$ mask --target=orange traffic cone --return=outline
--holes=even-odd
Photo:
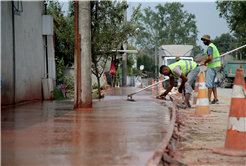
[[[154,79],[152,79],[152,85],[154,84]],[[153,89],[156,87],[152,86],[152,88]]]
[[[106,84],[107,86],[107,81],[106,74],[104,74],[105,85]]]
[[[195,91],[193,97],[193,104],[196,104],[197,100],[198,93],[199,83],[199,78],[197,75],[195,85]]]
[[[244,75],[243,70],[242,68],[238,68],[236,74],[235,80],[234,81],[234,85],[232,90],[232,94],[230,110],[227,129],[227,134],[225,144],[225,148],[217,148],[213,150],[213,153],[217,153],[226,155],[235,156],[246,157],[246,92],[244,88],[245,86]]]
[[[163,87],[162,83],[163,82],[159,83],[159,88],[162,88]],[[161,81],[162,81],[161,77],[160,80]]]
[[[200,79],[198,91],[198,95],[196,105],[196,109],[195,114],[198,115],[203,115],[210,114],[209,100],[208,99],[206,87],[203,75],[203,72],[201,72],[200,77]]]
[[[179,77],[178,82],[177,88],[178,90],[181,85],[181,79]],[[177,93],[177,96],[180,96],[178,97],[182,96],[182,93]]]

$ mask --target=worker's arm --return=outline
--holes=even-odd
[[[170,77],[170,79],[169,77],[170,83],[166,90],[161,96],[164,96],[162,95],[166,96],[172,89],[174,85],[174,77]]]
[[[212,61],[213,55],[213,48],[212,47],[208,47],[207,51],[208,57],[207,59],[203,61],[204,65],[205,65],[211,61]]]
[[[212,61],[213,55],[209,55],[209,56],[205,61],[204,59],[204,64],[208,63],[208,62]]]
[[[184,86],[187,81],[188,80],[186,76],[182,73],[180,77],[182,79],[182,83],[181,83],[180,87],[184,87]]]

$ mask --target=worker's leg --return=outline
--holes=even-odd
[[[206,78],[206,85],[208,89],[208,98],[211,103],[211,97],[213,90],[213,88],[216,88],[215,81],[214,83],[217,73],[217,72],[215,68],[209,68],[207,69]],[[217,97],[217,94],[216,95]]]
[[[217,97],[217,88],[212,88],[213,93],[214,95],[214,99],[217,100],[218,100]]]
[[[198,65],[195,69],[191,70],[187,76],[187,80],[188,79],[186,83],[185,84],[185,91],[186,91],[184,104],[188,104],[190,95],[192,93],[191,86],[192,84],[195,80],[197,75],[199,74],[200,70],[199,66]]]
[[[217,97],[217,91],[215,81],[217,75],[218,69],[218,67],[214,68],[213,69],[213,73],[214,71],[213,75],[214,75],[213,79],[213,83],[212,86],[213,84],[212,89],[214,96],[214,100],[218,100]]]
[[[190,95],[190,93],[185,93],[185,98],[184,103],[187,104],[188,104]]]
[[[211,97],[212,91],[213,88],[208,88],[208,97],[209,101],[211,101]]]

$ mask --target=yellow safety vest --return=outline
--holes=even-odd
[[[213,57],[212,61],[208,62],[208,66],[206,67],[210,68],[221,67],[221,61],[219,52],[216,46],[212,43],[210,43],[206,50],[206,55],[208,59],[209,56],[207,52],[208,48],[211,47],[212,47],[213,51]]]
[[[180,77],[174,73],[173,70],[176,66],[180,66],[181,68],[182,73],[185,75],[187,75],[189,72],[197,67],[197,63],[193,61],[183,60],[179,60],[179,61],[170,65],[167,66],[171,69],[169,70],[171,70],[170,77]]]

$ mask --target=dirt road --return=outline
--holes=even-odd
[[[192,105],[192,109],[179,109],[178,111],[181,115],[182,119],[186,125],[181,128],[180,134],[188,139],[188,141],[179,142],[177,151],[175,153],[175,158],[180,161],[188,165],[241,165],[246,166],[246,157],[233,157],[216,154],[212,154],[212,148],[221,147],[225,147],[225,143],[227,123],[230,110],[231,95],[232,89],[226,89],[218,88],[218,97],[220,104],[214,104],[210,105],[211,115],[215,115],[212,117],[195,117],[189,116],[195,114],[195,105]],[[193,97],[191,102],[193,104]],[[178,98],[181,100],[181,97]]]

